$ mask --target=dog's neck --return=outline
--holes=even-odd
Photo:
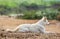
[[[40,25],[45,26],[44,22],[41,18],[41,20],[39,20],[36,24]]]

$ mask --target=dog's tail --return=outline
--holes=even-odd
[[[10,32],[14,32],[18,31],[19,27],[19,26],[14,29],[7,29],[4,31]]]

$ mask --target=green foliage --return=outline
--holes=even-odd
[[[49,9],[49,8],[42,8],[42,10],[40,8],[42,4],[42,7],[45,7],[46,6],[47,7],[55,5],[55,4],[60,4],[60,1],[57,0],[48,0],[46,1],[46,0],[0,0],[0,14],[11,14],[11,13],[15,13],[16,14],[16,13],[21,13],[22,12],[24,15],[22,18],[24,18],[24,19],[39,19],[42,18],[43,16],[47,16],[48,17],[48,19],[56,19],[57,14],[58,15],[58,11],[60,11],[60,8],[58,9],[58,11],[56,9],[52,9],[52,8]],[[29,9],[27,9],[29,7]],[[29,6],[27,7],[27,6]],[[32,7],[32,8],[31,8]]]
[[[43,5],[50,6],[51,4],[60,2],[59,0],[46,0],[48,1],[44,0],[0,0],[0,5],[5,5],[11,7],[16,7],[20,5],[22,3],[24,3],[27,4],[25,5],[34,3],[38,5]]]
[[[35,15],[36,11],[32,10],[33,11],[25,11],[23,18],[26,19],[36,19],[36,13]]]
[[[57,15],[58,15],[58,11],[55,9],[50,8],[49,10],[49,8],[44,11],[46,16],[49,18],[47,19],[56,19]]]
[[[28,19],[39,19],[43,17],[44,16],[48,17],[48,19],[57,19],[58,11],[54,9],[50,9],[52,8],[41,11],[40,10],[34,11],[36,10],[31,11],[27,11],[25,12],[23,17],[21,18]]]

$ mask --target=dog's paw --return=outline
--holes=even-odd
[[[5,31],[10,31],[10,29],[6,29]]]
[[[45,32],[48,33],[55,33],[57,32],[47,31]]]

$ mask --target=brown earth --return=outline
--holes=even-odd
[[[9,18],[10,17],[0,16],[0,31],[1,29],[8,29],[9,28],[9,29],[13,29],[16,28],[17,26],[21,24],[25,24],[25,23],[34,23],[37,22],[38,20],[25,20],[25,19],[14,19],[14,18]],[[44,27],[46,28],[46,31],[51,31],[51,32],[60,33],[60,21],[57,21],[57,20],[49,20],[50,24]],[[31,37],[27,39],[35,39],[36,38],[36,39],[41,39],[39,38],[40,35],[38,35],[38,37],[32,34],[33,35],[33,38]],[[13,37],[13,38],[9,38],[7,37],[6,39],[17,39]],[[5,39],[3,36],[1,39]],[[26,35],[25,34],[23,35],[25,37]],[[43,38],[45,35],[43,35]],[[55,36],[56,34],[54,34]],[[49,34],[48,36],[50,36]],[[47,39],[46,37],[45,39]],[[4,33],[3,33],[4,36]],[[26,38],[23,38],[26,39]],[[13,33],[14,34],[14,33]],[[27,34],[28,35],[28,34]],[[25,35],[25,36],[24,35]],[[60,35],[59,36],[60,36]],[[0,36],[1,37],[1,36]],[[36,38],[37,37],[37,38]],[[21,38],[22,39],[22,38]],[[59,39],[60,39],[60,38]]]

